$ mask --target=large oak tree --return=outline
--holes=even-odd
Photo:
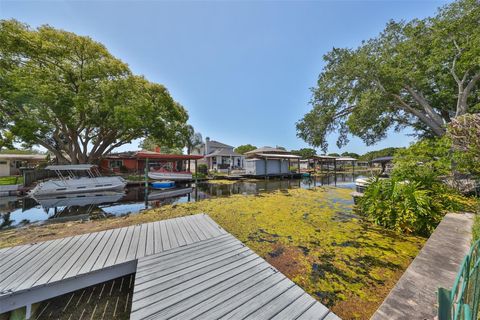
[[[1,20],[0,28],[0,137],[4,131],[13,134],[16,140],[28,146],[39,145],[54,153],[60,162],[83,163],[94,162],[114,149],[146,135],[153,137],[167,145],[176,143],[185,127],[188,116],[184,108],[174,101],[165,87],[148,81],[142,77],[133,75],[126,64],[111,55],[103,45],[87,37],[45,26],[34,29],[15,20]]]
[[[356,135],[369,145],[373,144],[384,138],[389,128],[400,130],[406,127],[412,127],[419,136],[443,136],[446,131],[446,125],[454,118],[467,113],[480,112],[480,96],[479,92],[480,74],[480,2],[476,0],[460,0],[441,8],[435,17],[410,21],[389,22],[383,32],[377,37],[364,42],[356,49],[345,48],[341,49],[335,48],[324,56],[325,65],[319,77],[317,87],[312,89],[313,93],[311,103],[313,107],[297,124],[297,135],[311,145],[326,150],[328,146],[326,138],[329,133],[336,132],[340,135],[336,143],[340,147],[347,143],[349,134]]]

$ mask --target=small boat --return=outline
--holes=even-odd
[[[355,188],[357,193],[360,194],[364,195],[363,194],[368,185],[371,184],[374,179],[372,178],[357,178],[355,181]]]
[[[57,174],[58,178],[42,182],[36,185],[28,194],[32,197],[38,197],[48,195],[52,195],[95,192],[114,190],[122,190],[126,187],[126,182],[122,177],[116,176],[106,177],[108,176],[102,176],[98,170],[94,165],[82,164],[78,165],[56,165],[48,166],[44,169],[53,171]]]
[[[192,192],[194,190],[190,187],[185,188],[171,190],[153,192],[148,194],[148,200],[150,201],[159,200],[172,197],[177,197],[186,195]]]
[[[166,180],[181,181],[192,180],[192,174],[193,173],[184,171],[185,172],[177,171],[168,171],[162,168],[158,170],[149,171],[148,173],[148,177],[154,180]]]
[[[153,182],[151,184],[152,188],[157,189],[167,189],[172,188],[175,186],[175,182],[174,181],[164,180],[163,181]]]
[[[96,205],[108,203],[113,203],[118,201],[124,197],[126,193],[122,192],[109,191],[105,192],[98,192],[75,194],[71,194],[52,196],[38,196],[34,198],[44,209],[59,207],[86,206],[89,205]]]

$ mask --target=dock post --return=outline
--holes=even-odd
[[[148,169],[149,165],[149,160],[147,157],[145,161],[144,176],[145,187],[147,190],[148,186],[148,175],[149,167]]]
[[[198,170],[197,163],[197,159],[195,159],[195,188],[197,187],[198,177]]]
[[[25,319],[28,320],[31,318],[31,311],[32,307],[31,309],[32,305],[31,304],[27,304],[29,305],[26,305],[26,310]]]
[[[266,181],[267,178],[267,173],[268,171],[267,170],[268,160],[266,157],[264,159],[265,167],[264,171],[265,175],[264,177]]]
[[[145,191],[144,189],[145,195],[144,199],[145,201],[145,207],[147,210],[148,206],[148,178],[149,164],[149,160],[150,159],[146,158],[145,163],[145,167],[144,171],[145,175],[144,177],[145,183]]]

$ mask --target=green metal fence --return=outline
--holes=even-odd
[[[474,243],[469,252],[465,257],[462,263],[458,274],[451,290],[439,288],[438,293],[438,300],[439,304],[438,315],[438,320],[463,320],[478,319],[480,291],[480,258],[479,253],[480,240]]]

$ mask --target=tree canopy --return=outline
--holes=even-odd
[[[350,157],[358,159],[360,156],[359,154],[352,152],[344,152],[340,155],[343,157]]]
[[[195,130],[192,125],[187,125],[186,129],[186,133],[184,137],[184,143],[187,150],[187,154],[191,154],[194,150],[200,151],[199,150],[203,143],[203,139],[201,133],[195,131]]]
[[[452,121],[449,126],[447,136],[451,141],[454,152],[453,156],[456,163],[456,168],[464,172],[472,174],[480,178],[480,114],[467,114],[457,118]]]
[[[303,158],[310,158],[316,155],[316,150],[312,148],[302,148],[298,150],[291,150],[291,153],[302,157]]]
[[[179,155],[183,154],[183,146],[169,146],[161,145],[158,141],[151,137],[148,137],[144,139],[139,143],[139,147],[143,150],[152,151],[156,151],[158,146],[159,149],[160,147],[160,153],[165,154],[175,154]]]
[[[34,29],[15,20],[0,20],[0,137],[5,132],[10,132],[17,142],[23,142],[26,147],[36,145],[41,146],[53,153],[60,162],[82,163],[93,162],[114,149],[146,135],[154,137],[166,145],[175,144],[182,135],[188,116],[184,108],[175,101],[164,86],[150,82],[142,77],[133,75],[126,64],[111,55],[103,45],[87,37],[56,29],[47,25]]]
[[[241,145],[235,148],[234,150],[236,153],[243,154],[250,151],[257,149],[257,147],[253,145],[249,144],[245,144],[247,145]]]
[[[368,145],[372,145],[385,137],[389,129],[401,130],[406,127],[412,127],[419,137],[443,136],[446,131],[446,125],[454,118],[467,113],[480,112],[480,96],[479,92],[480,74],[480,6],[477,0],[459,0],[441,8],[434,17],[400,22],[390,21],[382,33],[375,38],[365,41],[357,49],[343,48],[335,48],[324,56],[325,65],[318,79],[317,87],[313,88],[311,103],[313,107],[297,124],[297,135],[311,145],[326,150],[328,146],[326,137],[333,132],[339,133],[337,144],[340,148],[348,143],[350,134],[360,137]]]

